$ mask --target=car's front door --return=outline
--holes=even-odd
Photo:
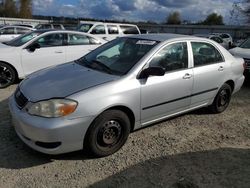
[[[15,33],[17,32],[16,31],[14,27],[8,27],[6,28],[2,28],[0,31],[0,42],[6,42],[11,40],[17,37],[19,35]]]
[[[42,36],[27,47],[23,49],[21,54],[23,70],[24,70],[24,74],[27,75],[35,71],[54,65],[61,64],[66,62],[65,56],[65,48],[63,40],[64,40],[64,34],[62,33],[51,33],[44,36]],[[39,46],[39,47],[34,50],[30,50],[30,47],[35,44]]]
[[[101,24],[98,24],[100,25],[97,25],[94,27],[93,28],[90,32],[90,33],[98,36],[99,37],[104,39],[105,40],[109,39],[107,37],[109,36],[107,34],[105,25]]]
[[[191,106],[193,107],[201,105],[205,105],[213,99],[217,92],[220,86],[222,85],[225,78],[224,77],[229,69],[228,64],[226,64],[223,57],[217,48],[211,44],[204,42],[198,42],[193,41],[195,42],[191,42],[193,54],[193,61],[194,83],[192,95]]]
[[[141,121],[142,125],[146,125],[155,121],[159,120],[168,116],[179,112],[184,111],[189,108],[191,100],[191,95],[193,84],[193,74],[192,69],[189,69],[189,58],[187,44],[186,42],[178,42],[167,45],[156,54],[149,63],[149,67],[159,66],[165,69],[166,71],[164,76],[151,76],[144,80],[140,80],[141,84]]]

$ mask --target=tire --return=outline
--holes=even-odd
[[[5,63],[1,62],[0,63],[0,89],[5,88],[11,85],[15,82],[16,78],[16,73],[14,69],[9,65]]]
[[[114,153],[120,149],[125,143],[129,135],[131,126],[130,125],[130,121],[127,115],[123,112],[119,110],[107,110],[98,116],[93,122],[90,126],[86,134],[86,138],[84,142],[85,147],[95,156],[98,157],[102,157],[110,155]]]
[[[213,103],[210,107],[211,111],[214,113],[223,113],[221,112],[225,111],[229,104],[231,99],[232,90],[230,86],[228,84],[224,83],[218,92],[213,102]]]

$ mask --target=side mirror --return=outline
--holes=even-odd
[[[38,43],[34,43],[32,44],[27,48],[30,52],[34,52],[35,50],[40,48],[41,47]]]
[[[144,79],[149,77],[150,76],[161,76],[165,75],[165,69],[161,67],[149,67],[145,69],[141,71],[141,72],[138,77],[138,79]]]

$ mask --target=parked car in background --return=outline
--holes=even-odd
[[[139,29],[136,25],[130,24],[111,23],[95,22],[81,22],[77,29],[79,31],[92,34],[97,35],[102,38],[109,41],[114,39],[118,37],[130,34],[140,34],[140,30]]]
[[[237,47],[230,49],[229,51],[232,55],[243,58],[245,62],[246,68],[245,73],[248,77],[250,74],[250,38],[248,38]]]
[[[34,27],[37,29],[52,29],[61,30],[65,30],[64,26],[61,24],[51,23],[47,23],[49,24],[39,24]]]
[[[0,28],[0,42],[6,42],[11,40],[19,36],[20,35],[24,34],[31,31],[34,31],[34,29],[28,27],[18,26],[4,26]]]
[[[174,116],[199,108],[209,106],[214,113],[221,113],[229,106],[231,95],[240,89],[244,81],[243,70],[243,58],[235,58],[224,48],[209,39],[172,34],[146,34],[118,38],[94,50],[90,53],[75,61],[48,69],[39,71],[31,75],[20,83],[15,92],[9,99],[9,105],[17,135],[29,146],[38,151],[49,154],[59,154],[83,149],[87,149],[97,156],[107,156],[119,150],[125,143],[130,132]]]
[[[220,36],[228,45],[230,49],[233,44],[233,40],[232,36],[228,33],[211,33],[214,35],[217,35]]]
[[[9,42],[4,43],[0,45],[0,88],[6,87],[10,85],[14,82],[16,78],[25,78],[29,74],[38,70],[51,66],[64,63],[75,60],[88,53],[92,50],[101,45],[107,42],[94,36],[89,34],[74,31],[56,30],[37,30],[30,33],[21,36]]]
[[[200,37],[207,38],[212,40],[218,43],[222,46],[227,49],[229,49],[229,47],[228,42],[224,41],[221,37],[217,35],[205,34],[195,34],[195,36]]]
[[[35,28],[35,26],[31,24],[15,24],[11,26],[20,26],[32,28]]]

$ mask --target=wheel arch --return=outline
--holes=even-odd
[[[117,105],[119,106],[114,106],[107,109],[104,111],[113,110],[119,110],[125,113],[128,117],[130,121],[131,131],[131,133],[134,129],[135,123],[135,116],[133,112],[130,108],[126,107],[127,106]]]
[[[232,93],[233,92],[235,87],[235,84],[233,80],[229,80],[224,83],[228,84],[231,88]]]
[[[12,67],[15,72],[16,76],[16,80],[19,79],[19,74],[15,67],[9,63],[5,61],[0,60],[0,63],[2,63],[6,64],[11,67]]]

